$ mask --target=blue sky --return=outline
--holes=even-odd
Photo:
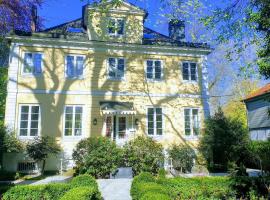
[[[81,17],[82,13],[82,6],[86,4],[86,0],[83,1],[79,0],[49,0],[44,3],[43,7],[39,10],[39,14],[44,20],[44,24],[45,28],[47,28],[53,26],[73,20]],[[159,1],[149,0],[150,1],[134,0],[130,0],[129,2],[139,6],[147,10],[148,10],[149,14],[148,18],[145,24],[148,27],[163,33],[166,34],[168,33],[167,23],[164,23],[157,25],[157,20],[161,18],[159,13],[160,5]]]

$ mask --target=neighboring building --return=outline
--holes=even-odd
[[[267,140],[270,136],[270,83],[263,87],[248,96],[244,101],[246,105],[248,118],[248,125],[250,133],[250,136],[252,140]]]
[[[37,136],[48,135],[56,138],[63,148],[64,152],[64,158],[70,158],[75,145],[82,139],[93,136],[107,136],[121,145],[130,139],[143,134],[153,138],[163,144],[165,148],[174,143],[180,143],[186,141],[196,146],[205,117],[209,115],[207,57],[211,50],[207,44],[185,42],[185,27],[183,21],[177,21],[169,24],[169,37],[145,27],[144,22],[147,16],[146,11],[124,1],[120,7],[113,7],[108,4],[104,4],[103,8],[108,6],[108,11],[101,10],[97,7],[90,5],[83,7],[83,17],[79,19],[56,26],[37,33],[25,34],[19,34],[10,36],[11,43],[9,69],[9,79],[5,121],[8,126],[16,132],[19,139],[28,141]],[[16,162],[25,159],[21,156],[17,156],[17,161],[9,161],[9,165],[16,166]],[[47,169],[55,168],[59,163],[48,162]]]

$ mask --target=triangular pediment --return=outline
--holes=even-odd
[[[133,12],[144,14],[146,14],[146,11],[143,9],[126,1],[123,1],[119,3],[115,3],[111,0],[105,3],[97,4],[90,5],[88,8],[91,9],[95,9],[99,7],[103,9],[106,8],[110,10],[116,11]]]

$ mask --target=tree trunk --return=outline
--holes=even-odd
[[[44,174],[45,167],[46,161],[44,158],[43,163],[41,173],[42,174]]]

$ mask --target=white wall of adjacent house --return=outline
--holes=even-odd
[[[270,137],[270,128],[265,128],[267,129],[250,130],[250,136],[251,140],[258,141],[265,141],[269,139]]]

